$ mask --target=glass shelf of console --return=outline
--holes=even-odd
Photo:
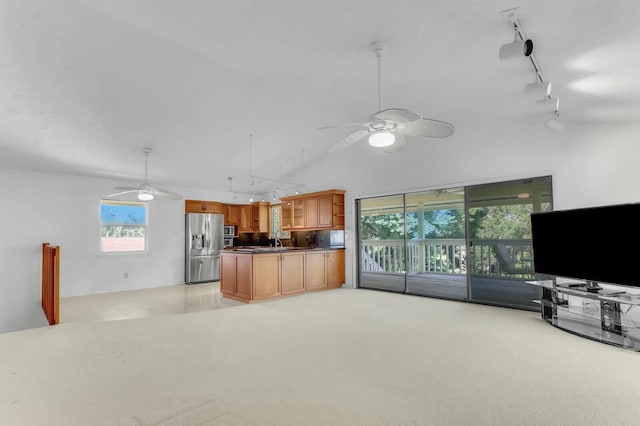
[[[558,277],[554,280],[527,282],[543,288],[543,295],[541,301],[543,319],[557,327],[575,334],[605,343],[640,351],[640,309],[634,309],[640,302],[640,289],[632,287],[603,284],[592,288],[584,281],[568,279]]]

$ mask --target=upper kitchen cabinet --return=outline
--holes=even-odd
[[[238,211],[238,232],[243,233],[257,232],[266,233],[269,229],[269,202],[255,202],[250,205],[237,205]]]
[[[245,233],[249,232],[253,232],[253,224],[252,205],[238,205],[239,213],[238,232]]]
[[[332,190],[286,197],[281,198],[282,204],[282,229],[286,230],[307,229],[305,230],[324,229],[344,229],[344,190]]]
[[[251,204],[252,210],[252,218],[253,224],[252,226],[253,232],[263,232],[265,233],[269,231],[269,202],[255,202]]]
[[[228,225],[239,226],[239,206],[231,204],[224,204],[222,205],[224,217],[224,224]]]
[[[221,214],[223,213],[222,204],[219,202],[208,201],[196,200],[185,200],[185,213],[208,213]]]

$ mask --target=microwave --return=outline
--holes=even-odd
[[[223,233],[225,238],[227,237],[231,237],[235,236],[235,226],[233,226],[225,225],[223,228]]]

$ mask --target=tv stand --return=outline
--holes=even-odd
[[[538,286],[542,288],[542,296],[540,300],[542,319],[554,326],[574,334],[605,343],[633,350],[640,351],[640,309],[632,309],[640,305],[640,294],[636,288],[636,293],[629,293],[635,289],[621,289],[617,286],[572,280],[557,278],[551,280],[539,281],[527,281],[527,283]]]
[[[595,293],[600,291],[603,288],[595,281],[587,280],[585,285],[586,291]]]

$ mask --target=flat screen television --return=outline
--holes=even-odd
[[[633,286],[640,286],[640,219],[640,204],[623,204],[617,205],[557,211],[531,214],[532,244],[535,273],[586,280],[587,289],[595,291],[599,289],[597,282]]]

